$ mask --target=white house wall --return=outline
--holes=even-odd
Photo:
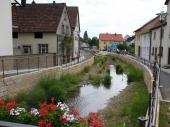
[[[141,36],[141,57],[145,59],[149,60],[149,56],[150,42],[150,33],[143,33]]]
[[[79,51],[79,32],[80,34],[79,25],[79,21],[78,16],[77,14],[76,26],[73,33],[73,40],[74,44],[73,45],[73,55],[74,59],[76,57],[78,57]]]
[[[57,38],[56,33],[43,33],[43,38],[41,39],[34,38],[34,33],[18,33],[18,37],[17,39],[13,39],[14,49],[14,53],[15,55],[19,55],[23,54],[23,45],[31,45],[32,49],[32,53],[34,54],[38,54],[39,53],[38,48],[38,44],[48,44],[48,53],[56,53],[57,51]]]
[[[8,55],[12,55],[13,54],[12,37],[12,23],[11,8],[11,4],[10,0],[1,0],[0,9],[0,46],[1,44],[0,49],[0,56]]]

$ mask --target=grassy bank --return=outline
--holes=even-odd
[[[120,59],[110,58],[115,65],[120,65],[124,72],[125,73],[127,74],[128,78],[129,85],[128,86],[124,91],[120,93],[120,95],[111,99],[109,105],[102,111],[101,112],[101,118],[102,116],[104,120],[105,118],[108,127],[120,127],[124,126],[129,127],[138,127],[139,125],[138,121],[138,117],[141,116],[145,115],[147,110],[148,104],[148,95],[146,86],[143,79],[143,73],[142,71],[135,68],[131,65],[125,62]]]
[[[25,92],[25,91],[18,94],[17,98],[16,98],[19,103],[24,105],[28,107],[38,107],[39,104],[46,100],[48,101],[52,97],[54,97],[58,99],[59,100],[65,100],[66,98],[67,93],[72,90],[76,89],[79,85],[83,76],[83,74],[88,70],[84,70],[84,71],[76,75],[74,74],[67,74],[60,77],[61,78],[50,77],[40,80],[36,86],[30,91],[29,92]]]
[[[160,103],[160,107],[159,122],[159,127],[170,127],[170,103],[166,102],[162,102]]]

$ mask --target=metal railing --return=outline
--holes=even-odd
[[[81,54],[79,57],[74,57],[76,58],[60,55],[56,55],[56,53],[50,54],[41,54],[29,55],[11,56],[0,57],[0,76],[1,74],[3,78],[15,75],[24,74],[22,73],[27,73],[35,71],[38,71],[42,69],[57,66],[62,66],[63,68],[66,67],[71,66],[75,64],[77,64],[84,61],[84,60],[88,59],[92,57],[92,54],[89,52],[83,51],[82,49]]]
[[[149,67],[153,74],[154,80],[152,84],[151,94],[150,92],[149,95],[149,101],[148,112],[147,117],[141,117],[139,118],[140,122],[140,126],[143,127],[156,127],[158,114],[157,113],[159,109],[158,110],[159,98],[159,92],[160,76],[160,69],[158,63],[154,62],[155,63],[150,62],[150,61],[143,58],[141,58],[131,54],[128,54],[130,57],[142,63],[147,66]]]

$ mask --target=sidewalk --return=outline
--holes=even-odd
[[[162,96],[163,100],[170,100],[170,69],[161,68],[160,83],[160,84],[162,87],[160,89]]]

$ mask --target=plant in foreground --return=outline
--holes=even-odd
[[[71,109],[64,103],[60,102],[56,102],[54,98],[53,99],[52,97],[51,102],[49,105],[46,101],[42,104],[41,104],[39,109],[33,108],[32,107],[30,111],[28,111],[24,108],[20,107],[19,108],[15,101],[13,101],[5,103],[6,102],[2,99],[0,99],[0,120],[4,120],[14,122],[27,124],[31,124],[36,125],[40,127],[106,127],[105,123],[99,119],[97,113],[89,113],[89,117],[88,118],[84,118],[80,117],[80,114],[78,110],[74,107]]]

